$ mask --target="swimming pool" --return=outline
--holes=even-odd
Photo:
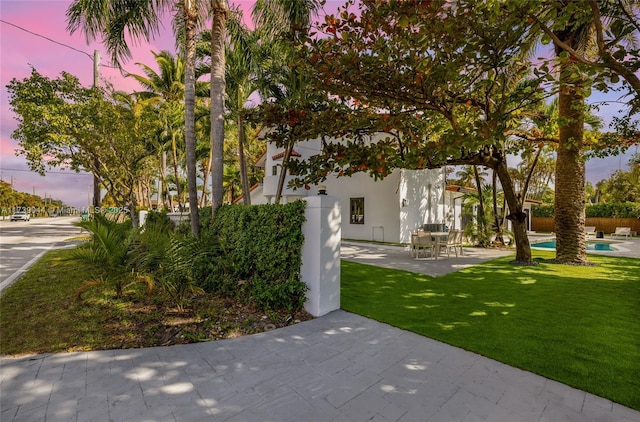
[[[611,246],[613,242],[601,241],[587,241],[587,245],[586,249],[589,251],[616,251],[617,249]],[[537,249],[551,250],[555,250],[556,246],[556,240],[554,239],[552,240],[536,243],[531,244],[531,247]]]

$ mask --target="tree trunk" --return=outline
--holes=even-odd
[[[476,165],[473,165],[474,178],[478,192],[479,205],[477,213],[477,228],[480,246],[487,246],[488,242],[488,239],[486,239],[486,218],[485,214],[483,194],[482,189],[482,185]]]
[[[223,161],[224,141],[224,107],[225,85],[225,29],[228,9],[226,0],[211,0],[211,6],[213,13],[211,36],[211,87],[210,91],[211,99],[211,146],[213,159],[212,164],[212,218],[215,211],[222,204],[224,191],[223,187],[224,165]]]
[[[189,197],[190,213],[191,233],[195,236],[199,236],[198,193],[196,175],[196,152],[195,129],[195,69],[196,39],[197,9],[196,2],[185,1],[183,7],[183,12],[186,38],[185,45],[186,58],[185,59],[185,135],[186,153],[187,187]]]
[[[242,186],[243,196],[243,201],[245,205],[251,205],[250,188],[248,178],[247,164],[244,152],[244,142],[245,140],[244,123],[240,114],[238,117],[238,146],[241,182]]]
[[[583,139],[585,103],[581,91],[583,84],[579,67],[571,61],[565,60],[560,64],[559,93],[558,101],[559,139],[557,150],[555,189],[555,207],[556,261],[562,263],[583,264],[587,262],[586,247],[586,240],[584,232],[585,218],[585,166],[583,156],[584,139]],[[571,30],[559,34],[560,39],[573,47],[579,46],[578,31]],[[556,55],[560,54],[561,50],[556,47]]]
[[[136,230],[139,228],[139,221],[137,213],[138,204],[138,198],[135,186],[134,188],[129,188],[129,200],[131,204],[129,211],[133,229]]]
[[[172,154],[173,158],[174,176],[176,186],[177,196],[179,211],[182,212],[183,208],[181,190],[179,177],[178,170],[177,149],[175,140],[175,136],[176,135],[172,134]],[[171,211],[174,212],[173,208]]]
[[[582,154],[583,146],[583,111],[584,99],[578,91],[578,87],[572,87],[566,84],[561,87],[559,95],[559,120],[567,123],[560,125],[559,143],[557,151],[555,195],[556,261],[562,263],[575,263],[582,264],[587,262],[586,247],[586,239],[584,234],[585,216],[585,166]]]
[[[100,178],[94,170],[93,177],[93,199],[92,203],[94,207],[100,207],[101,201],[101,185]],[[100,164],[96,164],[96,168],[98,168]],[[95,161],[97,162],[97,158]]]
[[[278,182],[276,194],[275,199],[275,203],[279,205],[281,198],[287,171],[287,166],[291,153],[292,147],[288,142],[285,148],[285,152],[281,169]]]
[[[510,213],[507,217],[512,223],[513,230],[516,247],[516,257],[514,263],[525,265],[532,265],[533,263],[530,245],[527,233],[526,220],[527,215],[523,210],[523,205],[524,199],[518,196],[515,190],[512,179],[509,175],[506,159],[501,159],[494,169],[497,173],[499,179],[509,208]]]
[[[212,156],[210,152],[207,162],[207,166],[203,170],[203,186],[201,200],[200,204],[201,208],[206,206],[207,198],[207,185],[206,181],[208,178],[211,171],[212,165]]]
[[[167,160],[167,156],[166,151],[163,150],[161,160],[161,186],[158,204],[160,207],[160,199],[162,199],[162,206],[166,208],[167,204],[166,201],[168,201],[168,206],[173,212],[173,207],[171,195],[166,180]]]
[[[492,196],[494,217],[494,221],[496,233],[496,237],[495,241],[500,244],[504,244],[503,230],[500,217],[498,212],[497,199],[497,172],[494,170],[492,170]]]

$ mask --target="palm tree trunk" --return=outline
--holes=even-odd
[[[238,117],[238,136],[240,171],[241,181],[242,187],[243,201],[245,205],[251,205],[250,188],[248,178],[247,165],[244,150],[245,133],[244,130],[244,123],[240,114]]]
[[[559,142],[557,150],[555,196],[556,262],[564,263],[583,264],[587,262],[586,248],[586,241],[584,233],[585,217],[585,166],[583,156],[583,121],[584,99],[580,92],[581,85],[576,80],[571,83],[562,83],[559,94],[559,120],[566,122],[559,127]],[[567,66],[563,66],[561,78],[568,78],[571,73]]]
[[[161,191],[160,189],[162,200],[162,205],[166,206],[165,201],[168,201],[168,206],[173,212],[173,207],[172,200],[169,188],[166,180],[167,162],[167,156],[166,151],[162,151],[161,164]]]
[[[583,133],[584,125],[585,102],[582,94],[583,82],[579,65],[567,59],[560,59],[558,106],[559,138],[557,149],[555,195],[555,201],[556,262],[563,263],[583,264],[587,262],[586,247],[586,239],[584,234],[585,216],[585,167],[583,155],[584,141]],[[556,34],[564,42],[573,48],[579,46],[584,33],[579,25],[575,28],[573,20],[568,25],[571,29]],[[556,56],[560,56],[563,50],[556,46],[555,50]]]
[[[175,139],[175,135],[172,134],[172,153],[173,157],[174,177],[174,181],[176,186],[179,211],[182,212],[183,210],[183,206],[181,197],[181,189],[178,171],[177,149]]]
[[[185,133],[186,155],[187,183],[187,188],[189,196],[190,214],[191,232],[194,236],[198,236],[199,232],[198,194],[196,176],[196,152],[195,129],[195,68],[196,40],[197,9],[196,2],[189,1],[185,1],[183,5],[183,13],[185,28],[186,39],[185,80]]]
[[[224,141],[224,107],[225,85],[225,29],[228,9],[226,0],[211,0],[213,15],[211,33],[212,37],[211,46],[211,124],[211,145],[213,161],[212,166],[212,218],[215,211],[222,204],[223,196],[223,185],[224,165],[223,161]]]
[[[211,172],[212,166],[212,156],[210,152],[207,162],[206,168],[203,169],[203,184],[201,200],[200,204],[201,208],[206,206],[207,198],[207,184],[206,182]]]

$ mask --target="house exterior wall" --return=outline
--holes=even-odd
[[[443,195],[443,174],[440,169],[424,170],[400,170],[402,175],[399,186],[400,196],[400,220],[399,243],[410,243],[410,233],[422,227],[424,223],[445,223],[445,217],[448,212],[448,204]]]
[[[283,158],[273,159],[276,154],[283,152],[283,148],[278,148],[274,143],[267,143],[267,149],[265,165],[265,176],[263,182],[263,195],[267,198],[267,202],[271,202],[276,194],[279,180],[282,169]],[[289,202],[311,195],[317,194],[317,190],[315,187],[309,190],[288,188],[288,183],[297,176],[286,175],[282,194],[284,203]],[[305,159],[315,154],[319,153],[319,140],[312,140],[297,143],[294,150],[301,155],[300,159]],[[274,167],[276,167],[276,174],[274,174]],[[296,157],[291,158],[296,160]]]
[[[398,188],[401,177],[401,170],[396,170],[384,179],[376,181],[366,173],[357,173],[350,177],[337,178],[331,175],[324,184],[327,188],[327,194],[337,197],[342,211],[342,237],[349,239],[370,240],[390,242],[398,242],[400,238],[400,202]],[[351,222],[351,198],[364,198],[364,224],[355,224]]]
[[[382,180],[375,180],[366,173],[357,173],[349,177],[338,178],[330,174],[324,183],[328,194],[336,198],[342,211],[342,237],[348,239],[368,240],[406,243],[410,243],[410,233],[426,223],[445,223],[451,228],[460,227],[461,201],[453,198],[461,196],[456,192],[449,192],[444,190],[444,175],[441,169],[423,170],[411,170],[397,169]],[[272,203],[275,197],[283,158],[272,159],[284,150],[271,143],[267,143],[267,150],[265,158],[265,176],[262,189],[252,192],[252,204]],[[308,189],[291,189],[286,187],[288,182],[297,176],[286,175],[281,203],[289,202],[318,194],[318,186],[312,186]],[[296,143],[294,150],[301,155],[300,159],[305,159],[320,152],[320,139]],[[364,220],[361,225],[351,221],[351,200],[355,198],[364,198]],[[384,134],[366,141],[374,142]],[[327,142],[340,142],[334,139]]]

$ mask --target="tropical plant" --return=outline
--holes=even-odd
[[[193,266],[193,262],[199,259],[205,252],[199,239],[189,235],[185,236],[179,236],[175,235],[170,237],[168,244],[164,252],[164,256],[154,274],[161,287],[170,297],[172,301],[179,311],[183,313],[185,300],[193,295],[204,291],[197,284],[198,281],[194,275]]]
[[[81,0],[75,0],[67,10],[68,29],[71,34],[81,29],[88,40],[93,40],[102,34],[113,63],[118,64],[121,60],[130,58],[131,54],[125,32],[135,40],[147,39],[159,30],[161,12],[167,9],[176,10],[173,23],[175,32],[184,34],[184,38],[185,62],[185,127],[186,161],[192,233],[197,236],[199,228],[196,175],[195,133],[195,44],[197,23],[204,17],[203,2],[187,0],[149,0],[132,2],[123,0],[104,2],[88,2]]]
[[[97,272],[76,291],[76,295],[80,300],[83,293],[91,286],[102,285],[108,288],[115,288],[116,298],[122,298],[125,288],[137,283],[143,283],[147,286],[148,292],[152,291],[154,284],[150,278],[132,270],[129,264],[129,255],[135,235],[130,222],[119,223],[109,220],[100,213],[95,213],[91,219],[76,223],[76,225],[90,233],[90,238],[73,250],[72,258],[95,265]]]
[[[630,105],[637,110],[640,99],[640,80],[636,74],[639,69],[637,40],[640,30],[637,19],[638,1],[611,2],[594,0],[585,3],[584,7],[568,0],[549,0],[530,5],[532,9],[526,14],[531,25],[530,34],[540,36],[543,43],[553,43],[556,65],[552,71],[546,64],[539,68],[549,75],[557,70],[559,134],[555,183],[556,196],[555,205],[555,230],[557,234],[556,261],[567,263],[585,263],[587,259],[584,233],[585,215],[585,174],[584,153],[587,146],[584,135],[585,116],[589,108],[584,100],[591,94],[592,86],[607,92],[610,85],[616,85],[623,78],[623,84],[631,95]]]
[[[493,193],[492,185],[483,185],[480,190],[473,192],[468,192],[463,195],[463,204],[464,210],[467,214],[472,215],[474,210],[476,211],[474,221],[475,224],[468,224],[464,229],[466,237],[474,242],[477,246],[486,247],[491,244],[494,232],[496,228],[488,224],[487,221],[493,219],[493,211],[489,206]]]

